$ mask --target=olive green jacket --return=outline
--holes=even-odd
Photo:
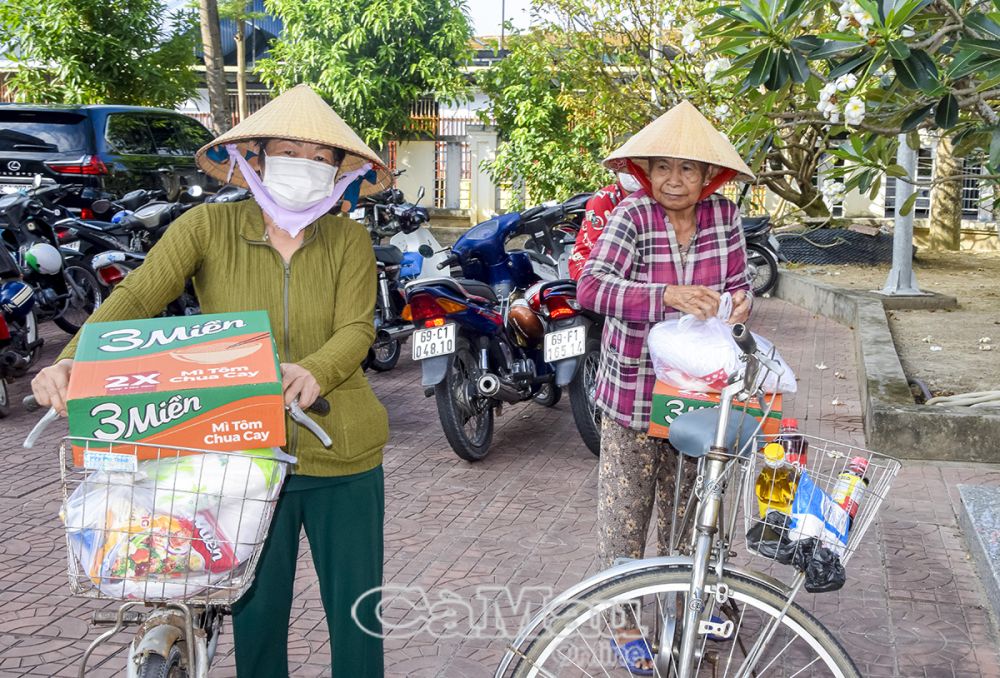
[[[333,449],[326,450],[313,435],[289,420],[287,452],[299,458],[295,473],[313,476],[341,476],[367,471],[379,465],[388,435],[388,416],[359,368],[374,338],[373,313],[377,282],[373,250],[364,227],[345,217],[324,216],[306,229],[303,244],[287,265],[279,253],[264,239],[265,227],[261,210],[253,199],[231,204],[208,204],[192,209],[172,224],[141,266],[129,275],[89,319],[98,322],[154,317],[182,293],[186,281],[191,278],[203,313],[267,310],[281,362],[297,363],[313,373],[332,409],[325,417],[314,416],[333,438]],[[61,353],[60,359],[75,355],[76,337]]]

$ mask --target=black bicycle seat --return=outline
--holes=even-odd
[[[718,407],[698,409],[681,414],[669,426],[669,441],[680,453],[693,458],[700,458],[708,453],[714,441],[719,418],[721,411]],[[730,454],[735,455],[739,450],[735,449],[738,442],[742,446],[752,438],[758,426],[757,420],[740,410],[731,409],[726,435],[726,446]],[[748,451],[753,449],[751,445]]]

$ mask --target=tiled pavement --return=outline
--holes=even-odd
[[[418,367],[404,360],[395,371],[370,377],[390,413],[393,433],[386,454],[386,583],[400,587],[423,587],[438,614],[451,611],[459,625],[448,634],[438,623],[436,635],[395,630],[385,643],[388,676],[490,676],[503,649],[503,623],[523,612],[494,589],[508,586],[514,601],[530,604],[593,573],[596,463],[577,437],[566,400],[550,411],[531,404],[507,408],[498,422],[491,456],[476,465],[459,460],[449,449],[440,430],[433,401],[421,396]],[[984,595],[956,522],[957,482],[1000,486],[999,466],[907,463],[864,550],[849,564],[849,584],[839,593],[802,597],[858,661],[866,677],[1000,676],[996,627],[983,605]],[[36,417],[17,411],[0,424],[3,471],[0,475],[0,676],[75,676],[75,660],[95,634],[86,623],[91,610],[103,605],[68,596],[61,534],[56,514],[60,495],[54,452],[60,431],[53,431],[34,453],[18,445]],[[785,411],[800,418],[804,431],[863,444],[850,330],[779,301],[762,301],[753,322],[754,330],[773,338],[799,377],[799,394],[786,399]],[[306,550],[302,558],[290,640],[294,676],[327,676],[330,651],[316,580]],[[120,644],[101,651],[90,676],[119,675],[124,662]],[[419,615],[418,600],[409,592],[388,610],[387,618],[409,622]],[[214,675],[235,676],[228,637]],[[51,359],[64,338],[55,330],[47,335],[46,358]],[[17,400],[26,392],[26,381],[12,387]],[[469,601],[471,611],[448,594]]]

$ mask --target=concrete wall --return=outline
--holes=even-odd
[[[415,201],[418,190],[421,186],[426,190],[426,196],[420,204],[426,207],[432,206],[433,202],[435,175],[435,143],[431,141],[414,141],[400,143],[397,148],[396,167],[406,172],[397,178],[397,185],[403,192],[408,201]]]

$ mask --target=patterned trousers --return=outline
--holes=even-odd
[[[697,462],[682,458],[666,439],[650,437],[644,433],[623,427],[606,416],[602,418],[598,518],[599,539],[598,548],[599,566],[609,568],[617,558],[643,558],[654,502],[657,506],[657,555],[668,555],[671,523],[677,519],[679,529],[686,505],[695,482]],[[681,500],[674,515],[675,482],[680,459],[682,464]]]

